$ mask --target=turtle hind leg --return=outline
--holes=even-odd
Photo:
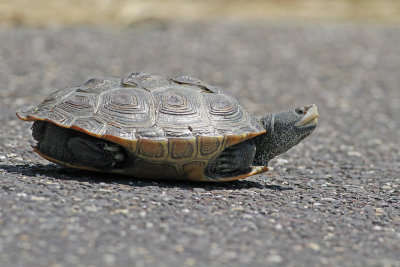
[[[233,176],[246,173],[251,171],[251,167],[250,167],[254,160],[256,149],[255,143],[251,139],[246,141],[225,149],[226,150],[222,151],[218,158],[210,162],[206,169],[206,175],[210,177],[226,177]]]
[[[120,168],[123,164],[127,157],[124,150],[118,145],[96,138],[90,136],[80,135],[82,136],[73,137],[68,140],[67,145],[77,162],[76,163],[83,166],[92,167],[98,169],[109,169]]]
[[[59,162],[63,162],[78,167],[90,167],[95,169],[106,170],[123,168],[128,160],[128,157],[125,149],[118,145],[101,139],[84,134],[75,130],[64,128],[48,122],[39,121],[35,121],[32,127],[32,135],[37,142],[36,149],[46,156]]]

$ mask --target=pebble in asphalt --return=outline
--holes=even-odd
[[[399,27],[329,23],[315,25],[310,23],[202,24],[135,25],[127,29],[74,28],[63,29],[0,28],[0,124],[0,266],[113,266],[118,265],[153,266],[263,266],[267,265],[298,266],[400,266],[400,119],[400,51],[396,45],[400,42]],[[230,91],[252,112],[258,115],[275,112],[310,103],[318,104],[321,119],[317,130],[304,142],[271,162],[272,171],[246,180],[220,184],[147,181],[112,175],[105,175],[68,169],[51,164],[33,153],[29,145],[33,143],[28,123],[16,119],[15,112],[35,105],[55,89],[80,84],[93,77],[119,76],[136,71],[154,73],[164,76],[190,75]]]

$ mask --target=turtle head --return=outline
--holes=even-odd
[[[266,130],[266,133],[256,137],[254,140],[257,148],[254,164],[259,165],[267,166],[269,160],[285,152],[300,142],[309,135],[311,134],[316,127],[319,115],[316,105],[312,104],[284,112],[271,114],[261,118],[261,122]]]

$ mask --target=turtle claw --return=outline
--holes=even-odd
[[[235,169],[233,169],[231,164],[222,164],[218,166],[217,169],[220,172],[229,172],[233,170]]]
[[[221,164],[230,164],[234,163],[232,161],[232,157],[228,155],[224,156],[221,157],[221,156],[218,158],[218,162]]]
[[[119,154],[115,155],[114,159],[117,161],[123,161],[125,158],[126,157],[122,154]]]
[[[105,144],[103,149],[111,152],[118,152],[120,148],[118,147],[120,146],[110,146],[106,144]]]

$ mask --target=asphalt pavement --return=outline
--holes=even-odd
[[[346,23],[319,23],[259,22],[261,23],[136,24],[124,29],[83,27],[61,28],[0,28],[0,266],[300,266],[400,266],[400,26]],[[316,103],[321,117],[314,133],[299,145],[272,161],[269,172],[243,180],[216,184],[149,181],[127,177],[73,170],[50,163],[32,152],[31,124],[16,119],[15,112],[34,106],[56,89],[80,84],[94,77],[120,77],[132,72],[146,72],[168,77],[184,75],[193,76],[231,92],[251,112],[258,115],[282,111],[302,105]]]

